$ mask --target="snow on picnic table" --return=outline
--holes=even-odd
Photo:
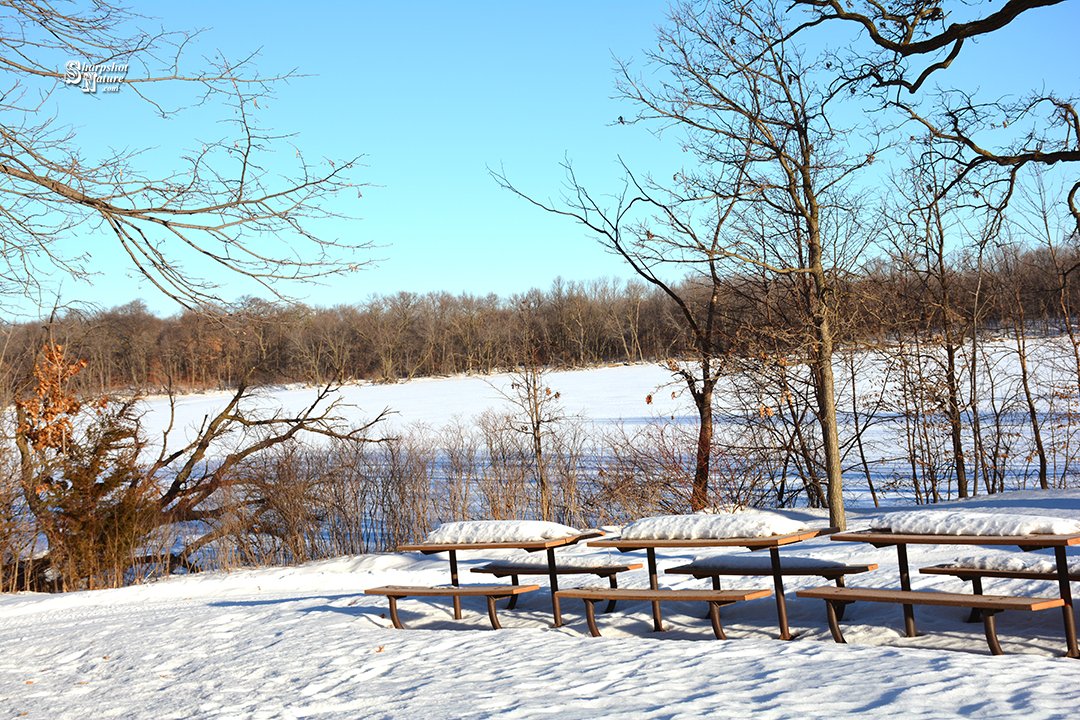
[[[792,578],[786,583],[794,642],[776,641],[775,607],[771,598],[723,609],[729,641],[713,640],[699,603],[671,603],[665,606],[665,634],[652,633],[647,603],[623,603],[615,613],[598,616],[603,638],[588,637],[581,606],[564,602],[565,627],[552,629],[546,588],[522,597],[516,611],[499,610],[505,630],[489,629],[482,599],[465,599],[465,618],[456,622],[446,598],[402,600],[401,616],[411,630],[391,628],[385,598],[363,596],[362,589],[383,584],[443,584],[450,579],[445,555],[387,554],[330,560],[294,568],[273,568],[194,576],[111,591],[50,596],[27,594],[0,598],[0,705],[10,718],[447,718],[940,717],[1049,718],[1069,716],[1080,701],[1080,661],[1065,659],[1060,613],[1005,613],[998,622],[1006,657],[988,656],[980,626],[967,624],[961,609],[917,608],[920,637],[904,638],[899,607],[866,603],[851,606],[843,624],[850,645],[833,644],[821,602],[794,598],[795,589],[820,584],[819,578]],[[857,577],[859,586],[897,587],[895,550],[818,538],[782,550],[782,557],[811,557],[843,563],[880,563],[881,569]],[[979,510],[1007,515],[1053,513],[1080,520],[1080,493],[1014,493],[978,505]],[[988,593],[1053,595],[1053,582],[993,580]],[[913,567],[955,560],[955,547],[921,546],[909,549]],[[525,552],[500,550],[461,554],[462,573],[493,558],[530,558]],[[965,585],[949,577],[914,575],[915,588],[962,591]],[[661,570],[690,560],[692,550],[658,552]],[[606,554],[581,544],[557,551],[569,560]],[[852,513],[852,526],[880,524],[889,513]],[[665,587],[701,587],[701,580],[661,574]],[[622,574],[621,586],[647,587],[644,571]],[[814,524],[824,519],[811,511],[788,511],[791,520]],[[605,552],[614,561],[640,560],[640,553]],[[988,558],[1019,554],[999,548],[986,548]],[[605,581],[564,577],[566,585]],[[732,548],[732,557],[747,557],[747,550]],[[739,584],[772,584],[756,577]]]
[[[544,521],[512,520],[481,520],[479,521],[463,521],[443,523],[429,533],[425,539],[426,544],[502,543],[517,542],[538,542],[569,537],[581,534],[579,530],[559,523]]]
[[[1033,515],[1008,515],[977,512],[966,510],[918,510],[890,514],[887,520],[889,529],[894,533],[987,536],[1060,535],[1080,534],[1080,521],[1074,519]]]
[[[626,540],[662,539],[715,539],[765,537],[795,533],[809,529],[806,524],[776,512],[749,509],[728,513],[698,513],[686,515],[671,515],[642,518],[626,526],[620,536]]]

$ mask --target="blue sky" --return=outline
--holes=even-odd
[[[675,142],[658,140],[644,128],[612,124],[620,114],[631,115],[634,108],[613,99],[614,57],[633,58],[655,43],[655,27],[665,21],[667,2],[484,2],[226,3],[141,4],[138,10],[168,28],[206,28],[192,57],[218,49],[234,58],[259,49],[259,71],[269,74],[295,69],[306,75],[278,88],[274,101],[262,105],[260,123],[276,131],[297,133],[291,140],[310,158],[366,156],[357,179],[369,184],[361,197],[342,195],[339,210],[360,219],[326,228],[330,234],[380,246],[361,258],[379,261],[371,269],[324,286],[284,286],[283,291],[317,305],[358,302],[374,294],[437,291],[509,294],[549,285],[556,276],[571,280],[628,276],[626,268],[570,222],[544,214],[496,186],[487,169],[502,167],[519,186],[539,196],[557,196],[563,177],[559,164],[567,155],[593,186],[614,191],[618,186],[618,155],[632,166],[667,176],[685,160]],[[995,95],[1043,85],[1080,95],[1079,1],[1061,7],[1035,12],[1000,39],[985,40],[966,50],[950,73]],[[197,111],[162,122],[126,97],[57,93],[61,119],[75,124],[88,155],[100,146],[153,147],[145,162],[168,168],[170,159],[208,133],[222,133]],[[85,237],[99,274],[87,284],[64,280],[61,299],[111,306],[142,297],[156,311],[169,314],[178,308],[138,279],[103,237]],[[255,288],[219,276],[229,297],[253,293]]]

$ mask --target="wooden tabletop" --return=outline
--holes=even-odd
[[[837,528],[818,528],[789,534],[758,537],[726,538],[668,539],[627,539],[619,537],[590,541],[587,546],[613,548],[623,551],[657,548],[735,547],[745,547],[749,549],[762,549],[781,546],[799,542],[835,532]]]
[[[830,539],[836,541],[863,542],[881,546],[904,544],[982,545],[1013,545],[1025,548],[1043,548],[1080,545],[1080,534],[1062,535],[1036,534],[1015,536],[965,535],[894,533],[886,529],[844,532],[834,533]]]
[[[538,541],[455,543],[436,544],[426,543],[401,545],[397,547],[397,552],[420,552],[426,554],[431,554],[441,552],[465,550],[520,549],[528,551],[537,551],[574,544],[582,540],[602,536],[601,532],[595,531],[560,538]]]

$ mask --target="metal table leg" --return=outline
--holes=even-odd
[[[792,636],[789,629],[781,567],[778,547],[769,547],[773,576],[775,597],[780,634],[780,639],[785,640],[791,640]]]
[[[650,589],[658,590],[658,575],[655,548],[646,548],[647,552],[650,585]],[[652,610],[654,630],[660,633],[663,629],[661,611],[659,601],[652,601]]]
[[[901,587],[904,591],[910,591],[911,587],[910,574],[906,544],[900,543],[896,545],[900,575]],[[905,604],[903,608],[906,635],[914,638],[917,634],[913,609],[913,605]]]
[[[1059,582],[1060,596],[1065,602],[1062,610],[1068,650],[1067,656],[1071,658],[1080,658],[1080,651],[1078,647],[1076,626],[1072,603],[1072,596],[1069,575],[1069,570],[1065,547],[1059,546],[1054,548]]]
[[[972,577],[971,580],[973,595],[984,595],[981,577]],[[970,623],[980,622],[983,618],[982,611],[978,608],[972,608],[966,621]]]
[[[459,580],[456,550],[449,550],[449,558],[451,573],[451,584],[456,587],[460,585]],[[458,620],[462,619],[461,599],[458,595],[453,597],[454,618]]]
[[[554,548],[547,548],[547,559],[549,571],[549,579],[554,623],[554,627],[560,627],[562,624],[560,602],[557,595],[558,589],[558,575],[556,571],[556,564]]]

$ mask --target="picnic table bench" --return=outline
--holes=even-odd
[[[1039,610],[1049,607],[1061,607],[1068,657],[1080,657],[1073,607],[1066,547],[1080,545],[1080,533],[1064,534],[1031,533],[1020,535],[1004,535],[973,533],[954,534],[927,532],[894,532],[889,528],[873,528],[869,530],[842,532],[831,536],[832,541],[867,543],[879,548],[892,546],[896,549],[901,588],[897,591],[875,591],[893,593],[891,598],[872,601],[900,602],[903,606],[906,636],[917,636],[913,605],[950,604],[970,608],[982,615],[991,651],[998,650],[992,615],[1006,609]],[[1016,547],[1025,552],[1053,548],[1060,603],[1049,599],[1018,597],[1012,605],[995,605],[1003,596],[969,595],[952,593],[912,592],[907,548],[912,545],[924,545]],[[869,592],[847,588],[818,588],[810,592],[831,590],[833,599],[860,600],[852,592]],[[798,595],[804,597],[823,597],[802,591]],[[827,602],[828,612],[836,614],[832,604]],[[943,597],[953,597],[957,602],[944,602]],[[1025,602],[1035,604],[1024,608]],[[830,625],[836,625],[830,616]]]
[[[489,619],[494,629],[501,629],[496,613],[496,600],[505,597],[515,597],[523,593],[539,590],[539,585],[515,585],[490,584],[486,585],[434,586],[381,586],[364,590],[365,594],[387,596],[389,601],[391,620],[394,627],[400,629],[406,629],[400,620],[397,610],[397,600],[409,597],[452,597],[455,601],[455,618],[460,618],[460,597],[486,597]]]
[[[823,599],[826,603],[828,622],[834,641],[838,643],[846,643],[839,626],[840,614],[837,607],[856,601],[894,603],[910,607],[914,605],[931,605],[976,608],[980,610],[987,642],[992,654],[1000,656],[1003,652],[996,635],[995,615],[1006,610],[1036,611],[1065,606],[1063,598],[1041,598],[951,593],[942,592],[822,586],[795,592],[798,597]]]
[[[690,575],[696,579],[711,578],[713,590],[722,590],[720,576],[766,577],[781,576],[813,576],[835,581],[837,587],[844,587],[846,575],[869,572],[878,569],[878,564],[848,564],[806,557],[787,556],[782,559],[779,569],[775,569],[770,558],[761,556],[731,555],[721,555],[697,559],[690,563],[666,569],[665,573]],[[842,620],[844,607],[842,605],[837,612]]]
[[[719,617],[719,606],[766,597],[772,594],[772,589],[730,590],[711,590],[608,588],[574,588],[559,590],[557,594],[560,598],[578,598],[584,600],[587,623],[592,636],[599,637],[600,633],[596,624],[594,603],[605,600],[611,602],[617,600],[643,601],[652,603],[654,630],[663,631],[659,605],[663,601],[683,601],[698,602],[703,601],[709,603],[709,616],[716,639],[726,639]]]
[[[971,565],[945,563],[932,566],[923,567],[918,571],[923,574],[951,576],[963,581],[971,581],[973,593],[977,595],[983,595],[982,578],[997,578],[1059,581],[1059,574],[1055,571],[1026,568],[1006,569],[1000,569],[982,568]],[[980,610],[973,607],[968,622],[976,622],[980,621]],[[1067,576],[1070,581],[1080,581],[1080,570],[1070,570]]]
[[[470,572],[489,574],[499,577],[510,577],[512,585],[517,586],[521,575],[572,575],[576,574],[591,575],[609,579],[611,589],[618,589],[617,574],[643,568],[643,563],[602,564],[574,563],[563,563],[551,568],[548,564],[523,561],[494,561],[479,567],[472,568]],[[519,595],[512,595],[506,609],[514,609]],[[616,600],[612,598],[604,612],[612,612],[616,606]]]

